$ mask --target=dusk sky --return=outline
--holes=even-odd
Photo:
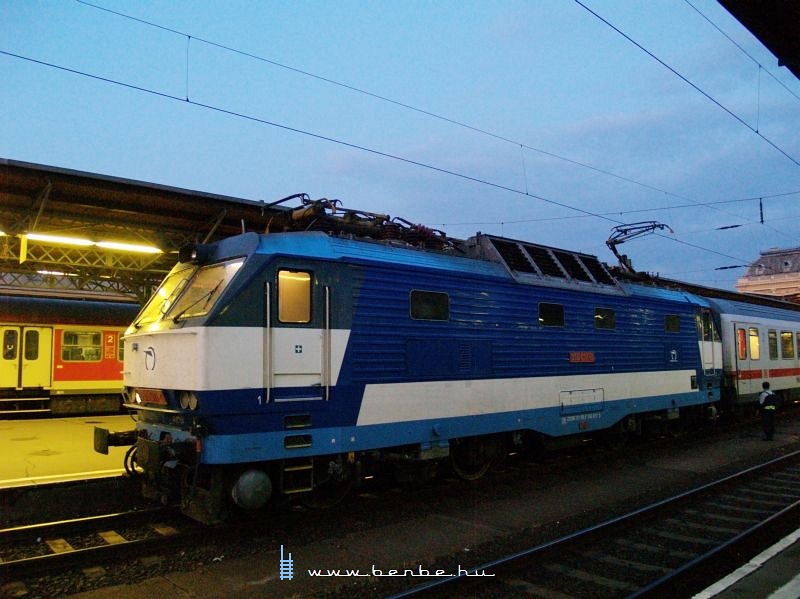
[[[339,200],[347,207],[399,216],[463,239],[479,231],[593,254],[614,264],[605,242],[614,226],[648,219],[672,228],[622,245],[637,269],[708,286],[731,288],[745,268],[716,269],[750,263],[770,247],[800,247],[800,82],[717,2],[709,0],[605,0],[296,2],[71,0],[0,0],[0,157],[266,202],[299,192]]]

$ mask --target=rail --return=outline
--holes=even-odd
[[[50,572],[89,564],[94,565],[120,559],[127,556],[147,554],[155,549],[163,549],[178,539],[185,541],[183,527],[193,530],[198,527],[182,518],[178,526],[178,510],[168,507],[159,507],[151,509],[123,512],[0,529],[0,579],[7,580],[21,578],[46,571]],[[124,535],[116,532],[125,529]]]
[[[499,596],[519,594],[527,591],[577,596],[636,597],[689,596],[709,583],[709,575],[729,568],[746,553],[753,555],[787,530],[797,527],[800,522],[800,450],[553,540],[465,570],[457,576],[438,579],[391,595],[391,599],[428,596],[445,597],[487,593]]]

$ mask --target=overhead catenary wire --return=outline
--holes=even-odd
[[[527,223],[572,220],[589,217],[586,215],[567,215],[562,216],[527,219],[505,220],[501,222],[497,221],[479,221],[459,222],[437,223],[437,226],[463,226],[468,225],[472,226],[510,224],[523,224]],[[698,206],[705,207],[712,207],[716,205],[750,202],[787,197],[793,195],[800,195],[800,190],[782,193],[752,197],[704,202]],[[683,209],[695,209],[699,204],[679,204],[676,205],[599,213],[604,216],[618,216]],[[779,219],[773,219],[763,222],[756,220],[749,221],[743,224],[726,227],[716,227],[708,231],[754,224],[768,225],[768,222],[782,222],[786,220],[792,220],[800,216],[784,216]],[[784,234],[783,232],[773,228],[777,233]],[[786,235],[793,239],[797,236]]]
[[[791,161],[797,166],[800,166],[800,161],[791,155],[789,153],[759,131],[700,87],[656,55],[613,24],[598,13],[590,8],[580,0],[573,0],[580,6],[592,15],[661,65],[733,118]]]
[[[416,106],[349,84],[234,47],[229,45],[165,26],[150,20],[137,17],[84,0],[76,0],[79,4],[170,33],[187,38],[187,80],[186,87],[188,96],[188,43],[190,39],[245,57],[332,85],[430,117],[519,147],[522,159],[522,167],[526,190],[528,183],[524,154],[524,150],[530,151],[631,184],[650,190],[700,205],[707,205],[717,210],[712,204],[708,204],[611,171],[571,158],[548,151],[484,128]]]
[[[502,184],[390,153],[279,123],[262,118],[207,104],[153,89],[41,60],[0,49],[0,54],[64,72],[155,96],[164,99],[174,101],[287,131],[354,149],[455,177],[475,183],[537,200],[586,215],[617,224],[626,224],[619,220],[539,195]],[[675,238],[656,233],[656,236],[665,238],[682,245],[744,263],[745,259]]]

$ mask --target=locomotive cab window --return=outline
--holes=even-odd
[[[435,292],[416,290],[412,290],[409,297],[410,309],[410,317],[415,320],[449,321],[449,297],[447,293]]]
[[[62,337],[62,342],[61,355],[62,361],[99,361],[101,357],[101,333],[94,331],[64,331]]]
[[[555,327],[564,327],[564,306],[559,304],[544,303],[540,303],[538,307],[539,313],[538,318],[540,326]]]
[[[151,297],[142,309],[134,322],[134,326],[137,327],[155,322],[171,308],[175,299],[185,287],[191,277],[196,272],[197,267],[192,265],[174,269],[166,278],[158,289]]]
[[[202,267],[195,274],[184,290],[165,316],[176,320],[184,318],[203,316],[211,311],[232,279],[242,266],[244,259],[240,258],[216,264]]]
[[[696,315],[698,331],[701,339],[706,342],[719,342],[720,338],[718,330],[714,323],[711,313],[705,310]]]
[[[311,305],[312,275],[308,272],[283,269],[278,271],[278,320],[283,323],[293,323],[298,324],[309,323],[312,318]]]

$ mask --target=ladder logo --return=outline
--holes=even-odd
[[[279,551],[281,552],[280,563],[279,576],[280,580],[293,580],[293,566],[292,553],[287,553],[288,557],[284,558],[284,547],[282,544]]]

